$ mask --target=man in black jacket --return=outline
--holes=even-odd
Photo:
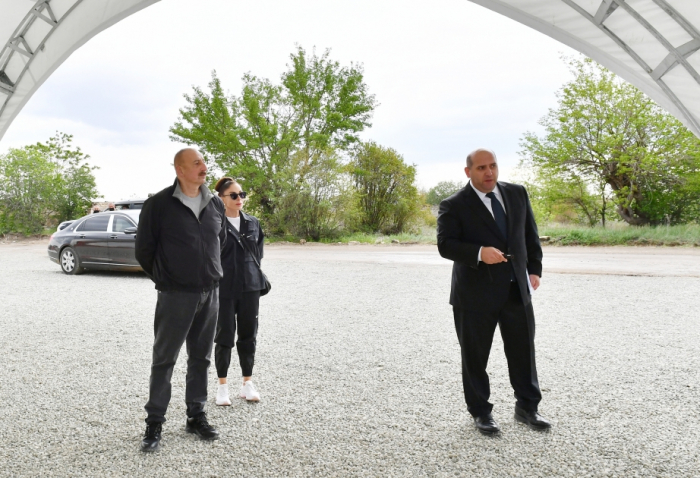
[[[205,187],[207,168],[200,153],[187,147],[177,153],[174,162],[177,177],[174,184],[145,201],[140,216],[135,248],[136,257],[145,272],[155,283],[158,294],[154,324],[155,334],[148,401],[146,405],[146,433],[141,445],[142,451],[154,451],[159,448],[162,426],[171,396],[171,377],[182,344],[187,343],[188,363],[185,400],[187,407],[186,431],[207,440],[218,439],[218,431],[208,424],[204,410],[207,398],[208,371],[219,305],[218,284],[223,275],[220,260],[220,250],[226,239],[225,224],[225,209],[221,200]]]
[[[522,186],[498,181],[498,167],[495,154],[489,150],[479,149],[468,155],[465,171],[470,183],[463,189],[441,202],[438,217],[438,248],[441,256],[454,261],[450,302],[453,307],[455,325],[462,353],[462,371],[465,400],[476,427],[484,434],[499,433],[499,427],[491,415],[492,405],[489,401],[490,387],[486,368],[496,326],[500,328],[509,370],[510,381],[516,396],[515,419],[539,430],[549,429],[550,425],[537,411],[541,396],[536,369],[534,343],[535,325],[530,290],[538,289],[542,270],[542,253],[535,221],[526,190]]]

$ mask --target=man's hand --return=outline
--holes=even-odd
[[[533,290],[537,290],[540,284],[540,277],[536,275],[532,274],[530,274],[529,277],[531,285],[533,289]]]
[[[494,264],[502,262],[508,262],[501,251],[493,247],[482,247],[481,252],[481,261],[487,264]]]

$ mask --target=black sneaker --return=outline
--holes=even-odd
[[[207,422],[206,413],[202,413],[195,417],[187,419],[185,431],[191,433],[198,435],[202,440],[215,440],[219,439],[219,432]]]
[[[159,450],[162,430],[162,423],[158,422],[147,422],[145,434],[143,439],[141,443],[141,450],[144,452],[153,452]]]

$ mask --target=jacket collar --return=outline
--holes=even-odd
[[[484,221],[494,234],[505,240],[491,212],[489,211],[479,195],[477,194],[470,181],[464,189],[467,199],[468,204],[474,209],[479,216]],[[511,210],[510,203],[507,198],[508,196],[505,191],[506,189],[504,183],[498,182],[497,186],[506,206],[506,211],[507,211]],[[507,212],[506,213],[508,226],[510,229],[510,217]]]
[[[508,183],[498,182],[497,185],[502,198],[505,204],[506,213],[509,233],[510,238],[510,232],[511,218],[510,211],[512,211],[511,197],[509,193],[511,192],[510,188]]]
[[[208,204],[213,198],[214,196],[204,183],[200,187],[200,192],[202,199],[199,212],[201,214],[202,210],[204,210]],[[182,202],[189,197],[185,195],[180,186],[179,181],[176,176],[173,186],[174,188],[172,196],[178,199]]]
[[[248,230],[248,224],[250,219],[247,216],[243,211],[239,212],[241,218],[240,227],[240,231],[241,235],[243,235],[247,234]]]

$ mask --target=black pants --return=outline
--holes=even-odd
[[[255,290],[250,292],[243,292],[241,298],[231,299],[221,299],[220,304],[216,336],[214,340],[217,345],[215,349],[215,361],[218,377],[223,378],[227,377],[236,330],[238,330],[238,338],[235,342],[237,349],[243,377],[250,377],[253,371],[258,325],[258,316],[260,292]]]
[[[488,401],[490,394],[489,378],[486,369],[497,323],[500,329],[508,365],[510,381],[515,393],[516,403],[522,409],[536,411],[541,398],[536,368],[534,342],[535,332],[534,313],[531,303],[524,305],[516,282],[512,282],[507,300],[492,312],[477,312],[467,309],[453,308],[456,329],[461,349],[463,385],[465,398],[469,412],[474,416],[481,416],[491,412],[493,405]]]
[[[203,412],[207,397],[208,372],[219,304],[218,295],[218,288],[211,291],[202,293],[194,293],[171,291],[167,292],[159,291],[155,314],[154,327],[155,338],[153,348],[153,358],[150,377],[149,398],[145,408],[148,415],[145,421],[164,422],[171,395],[171,379],[174,367],[181,348],[185,342],[188,355],[185,398],[188,417],[193,417]]]

